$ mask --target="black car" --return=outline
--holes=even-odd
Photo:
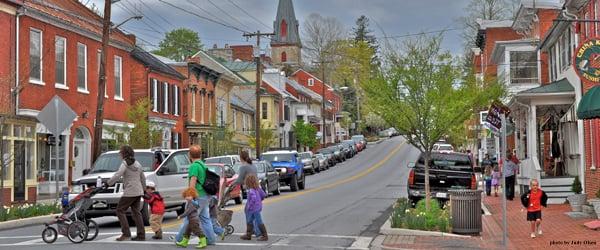
[[[327,166],[328,168],[334,166],[338,161],[335,155],[334,149],[333,149],[329,147],[328,148],[324,148],[319,150],[318,153],[323,155],[327,160]]]
[[[273,193],[273,195],[279,195],[280,193],[279,173],[273,168],[269,162],[265,161],[253,161],[253,163],[257,169],[257,176],[259,180],[261,187],[266,194]]]
[[[339,143],[337,146],[339,147],[343,154],[345,159],[349,159],[353,157],[354,156],[353,154],[352,147],[350,145],[343,143]]]

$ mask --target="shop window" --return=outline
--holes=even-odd
[[[38,182],[42,183],[48,181],[52,182],[57,180],[61,181],[65,181],[65,148],[66,150],[65,136],[61,135],[58,141],[52,136],[48,134],[39,134],[38,137],[37,163],[38,167]],[[56,164],[56,143],[58,143],[58,168]]]
[[[26,156],[26,179],[30,180],[35,179],[35,142],[33,141],[27,141],[25,150]]]
[[[6,140],[2,140],[1,143],[2,143],[3,161],[4,166],[2,168],[2,175],[4,180],[9,180],[9,172],[10,162],[12,159],[9,149],[10,141]]]

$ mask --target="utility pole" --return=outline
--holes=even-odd
[[[260,88],[262,81],[262,69],[260,53],[260,38],[263,36],[267,37],[275,35],[274,33],[261,33],[259,29],[256,33],[246,33],[242,35],[248,39],[251,37],[256,37],[256,59],[255,57],[256,63],[256,89],[255,93],[256,97],[255,120],[255,144],[256,158],[259,159],[261,154],[260,141],[261,120],[261,116],[260,96]]]
[[[325,114],[326,106],[326,101],[327,101],[326,97],[325,78],[326,78],[325,73],[325,64],[333,61],[326,61],[322,59],[318,61],[314,61],[311,63],[318,64],[319,64],[321,68],[322,80],[322,124],[321,128],[322,132],[322,137],[323,147],[325,147],[327,142],[326,139],[326,128],[325,130],[326,122],[326,118]]]
[[[103,27],[102,40],[101,60],[100,65],[98,85],[97,107],[95,124],[94,125],[94,135],[93,139],[94,143],[93,148],[93,157],[92,161],[94,162],[101,153],[103,121],[103,112],[105,95],[106,77],[106,70],[107,52],[109,45],[110,38],[111,18],[111,4],[119,0],[105,0],[104,7]]]

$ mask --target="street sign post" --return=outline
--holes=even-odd
[[[55,163],[54,174],[57,196],[60,194],[59,189],[59,177],[58,173],[59,165],[59,146],[60,134],[72,124],[77,115],[59,96],[55,95],[37,116],[38,121],[44,125],[53,135],[56,141],[55,144]],[[66,166],[65,168],[65,175],[66,173]]]

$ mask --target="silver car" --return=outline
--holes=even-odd
[[[313,153],[309,151],[310,152],[303,152],[298,154],[298,156],[300,160],[303,164],[304,165],[303,169],[308,173],[315,174],[313,173],[320,172],[319,161],[314,157]]]

